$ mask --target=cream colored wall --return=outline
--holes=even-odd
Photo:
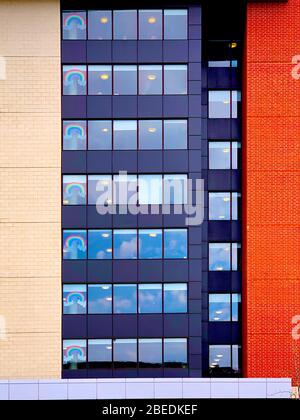
[[[60,161],[61,157],[60,112],[60,8],[59,0],[0,0],[0,236],[1,240],[0,253],[0,378],[59,378],[61,369],[61,295],[60,262],[61,258],[60,237],[61,228],[60,221]]]

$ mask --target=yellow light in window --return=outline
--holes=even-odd
[[[156,23],[156,18],[154,17],[149,17],[148,19],[148,23],[152,24]]]
[[[108,238],[109,236],[109,234],[107,233],[103,233],[101,236],[104,238]]]
[[[225,219],[225,216],[223,215],[219,215],[219,219]]]
[[[102,17],[100,20],[100,21],[102,24],[106,24],[108,22],[108,18],[106,17]]]
[[[148,80],[152,81],[155,80],[156,80],[156,75],[151,74],[147,76]]]
[[[109,249],[106,249],[107,254],[108,253],[112,253],[112,249],[111,248],[107,248]]]
[[[229,45],[230,48],[236,48],[237,46],[237,42],[231,42]]]
[[[149,236],[155,238],[153,237],[157,237],[157,234],[153,233],[150,233]]]
[[[230,151],[230,149],[229,148],[225,148],[224,150],[223,148],[223,153],[229,153]]]
[[[69,200],[65,200],[67,199],[63,200],[63,204],[69,204]]]
[[[108,128],[103,128],[102,131],[103,132],[105,133],[109,131]]]
[[[228,100],[224,100],[223,103],[225,104],[229,104],[231,102]]]
[[[152,127],[150,127],[149,129],[148,127],[148,132],[153,133],[157,132],[156,131],[156,128]]]
[[[225,202],[229,202],[230,200],[230,198],[228,197],[224,197],[223,200]]]
[[[100,77],[102,80],[108,80],[109,79],[109,75],[107,74],[101,74]]]

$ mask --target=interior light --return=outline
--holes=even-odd
[[[109,249],[106,249],[107,254],[108,253],[112,253],[112,249],[111,248],[107,248]]]
[[[229,104],[231,102],[228,100],[224,100],[223,103],[225,104]]]
[[[230,151],[230,149],[229,148],[225,148],[224,150],[223,148],[223,153],[229,153]]]
[[[109,185],[109,182],[106,180],[102,180],[101,182],[103,186],[105,186]]]
[[[230,200],[230,198],[228,197],[224,197],[223,200],[225,202],[229,202]]]
[[[156,128],[154,127],[150,127],[149,129],[148,127],[148,132],[153,133],[157,132],[156,131]]]
[[[112,200],[111,199],[107,199],[109,200],[106,200],[106,204],[112,204]]]
[[[69,200],[63,200],[63,204],[68,204],[69,202]]]
[[[214,321],[219,321],[221,319],[218,317],[214,317],[214,319],[213,317]]]
[[[112,348],[112,346],[106,346],[107,351],[108,350],[111,350]]]
[[[229,252],[231,250],[229,249],[231,248],[227,247],[223,249],[225,250],[223,251]]]
[[[158,235],[154,233],[150,233],[149,236],[154,238],[155,237]]]
[[[219,215],[219,219],[225,219],[225,216],[223,215]]]
[[[111,287],[109,286],[102,286],[100,287],[104,290],[107,290]]]
[[[215,357],[214,361],[217,362],[221,361],[219,360],[221,359],[216,359]]]
[[[214,367],[218,365],[218,363],[215,363],[215,362],[211,364],[211,367]]]
[[[107,74],[101,74],[100,78],[103,80],[108,80],[109,79],[109,75]]]
[[[108,18],[106,17],[102,17],[100,20],[100,21],[102,24],[106,24],[108,22]]]
[[[148,19],[148,23],[153,24],[156,22],[156,18],[154,17],[149,17]]]
[[[109,234],[107,233],[103,233],[102,236],[104,238],[108,238],[109,236]]]
[[[103,127],[102,132],[106,132],[104,133],[108,132],[108,128],[104,128]]]
[[[229,45],[230,48],[236,48],[237,46],[237,42],[231,42]]]
[[[224,355],[220,354],[216,356],[219,358],[222,358],[223,356]]]
[[[151,81],[156,80],[156,75],[150,74],[146,77],[149,78],[147,79]]]
[[[216,271],[223,271],[223,267],[219,266],[220,267],[216,267]]]
[[[104,300],[108,301],[112,301],[112,298],[110,297],[108,297]]]
[[[216,311],[216,314],[222,314],[224,312],[222,311]]]

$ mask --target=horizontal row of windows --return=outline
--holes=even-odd
[[[83,11],[64,11],[62,24],[63,30],[63,39],[70,40],[82,40],[86,39],[97,40],[132,40],[136,39],[145,40],[174,39],[187,39],[187,19],[188,15],[187,10],[182,9],[178,10],[171,9],[165,10],[159,10],[154,10],[91,10],[87,12]]]
[[[187,119],[177,120],[94,120],[85,121],[83,120],[63,121],[63,150],[83,150],[87,149],[87,142],[89,150],[136,150],[185,149],[187,148]]]
[[[229,345],[223,344],[225,345],[209,345],[209,365],[212,374],[215,370],[221,377],[221,370],[223,374],[230,373],[232,371],[239,372],[241,367],[241,345]]]
[[[176,95],[178,94],[183,95],[187,94],[187,65],[95,65],[63,65],[63,95],[90,95],[142,95]]]
[[[186,174],[174,174],[162,175],[158,174],[146,175],[142,174],[136,175],[127,175],[63,175],[63,205],[83,205],[87,204],[92,205],[129,204],[133,205],[164,204],[184,204],[188,202],[188,182]],[[228,203],[223,200],[224,206]]]
[[[152,284],[88,284],[65,284],[63,287],[63,310],[64,314],[112,314],[134,314],[138,313],[142,314],[149,313],[187,313],[187,283],[166,284],[154,283]]]
[[[165,368],[187,368],[187,339],[181,338],[161,338],[145,339],[141,338],[139,339],[93,339],[63,340],[63,365],[64,369],[100,368],[133,368],[162,367],[163,364]]]
[[[115,230],[108,229],[104,230],[63,230],[63,259],[133,259],[187,259],[187,229],[113,229]]]
[[[232,322],[239,321],[241,315],[241,294],[209,294],[209,322],[227,322],[234,321]]]

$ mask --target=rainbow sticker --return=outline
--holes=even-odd
[[[65,14],[63,21],[63,24],[64,30],[71,30],[75,28],[79,29],[80,30],[85,30],[86,28],[86,20],[83,14],[75,13],[71,13],[69,14]]]
[[[64,245],[64,252],[68,252],[69,251],[75,246],[77,250],[84,252],[85,252],[87,248],[87,244],[85,239],[82,236],[74,234],[70,234],[72,235],[66,237]]]
[[[78,192],[80,196],[81,197],[85,198],[86,195],[85,190],[85,185],[77,182],[71,182],[70,184],[69,182],[65,188],[65,193],[67,197],[71,197],[74,192]]]
[[[71,345],[65,348],[64,349],[64,358],[66,362],[74,361],[81,362],[85,362],[86,360],[86,352],[85,348],[80,346],[75,345]]]
[[[75,137],[79,140],[85,140],[86,138],[86,127],[85,123],[81,123],[80,122],[76,123],[64,124],[64,138],[67,140],[73,139]]]
[[[65,302],[64,303],[65,306],[70,306],[74,304],[74,303],[78,303],[85,307],[86,302],[85,293],[76,291],[74,291],[64,295]]]
[[[74,67],[64,71],[64,84],[67,86],[73,85],[86,86],[86,72],[85,67],[81,68],[77,67],[78,68],[75,68]]]

